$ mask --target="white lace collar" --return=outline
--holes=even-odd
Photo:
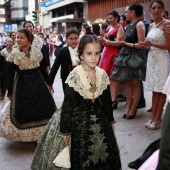
[[[4,48],[1,52],[1,55],[6,59],[8,56],[12,51],[10,52],[6,49],[8,48]]]
[[[75,91],[79,93],[84,99],[93,99],[92,94],[89,90],[91,87],[90,83],[87,77],[87,73],[86,72],[81,65],[80,65],[73,69],[73,70],[69,75],[66,81],[67,84],[68,82],[69,87],[73,87]],[[95,93],[94,94],[94,98],[98,98],[103,92],[107,87],[110,84],[109,79],[107,75],[104,70],[98,67],[95,68],[96,72],[96,85],[97,89]]]
[[[40,50],[41,50],[43,46],[43,42],[41,38],[38,36],[34,34],[34,40],[32,44],[32,46],[34,46],[38,48]]]
[[[29,57],[26,56],[24,52],[20,51],[19,47],[13,48],[12,52],[9,54],[6,60],[10,62],[14,62],[14,64],[18,65],[21,70],[31,69],[36,68],[40,66],[40,61],[41,61],[43,57],[41,51],[37,48],[33,46],[31,46],[31,49],[29,53],[30,54]]]

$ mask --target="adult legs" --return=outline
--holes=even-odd
[[[163,109],[166,99],[166,95],[160,92],[153,92],[152,103],[152,113],[150,118],[155,122],[160,120],[161,118],[162,113]]]
[[[138,80],[130,80],[132,81],[127,81],[126,84],[126,91],[127,103],[127,107],[126,111],[127,115],[131,116],[136,112],[138,103],[140,98],[141,93],[140,86],[140,81]]]
[[[117,98],[120,87],[120,82],[116,80],[110,79],[110,89],[111,93],[112,101],[117,101]]]
[[[138,104],[137,108],[141,108],[146,107],[145,99],[144,96],[144,92],[143,83],[144,82],[140,81],[141,93],[140,99]]]

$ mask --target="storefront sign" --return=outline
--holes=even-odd
[[[52,5],[59,2],[64,1],[62,0],[51,0],[46,2],[45,3],[45,7]]]

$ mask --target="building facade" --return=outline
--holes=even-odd
[[[108,12],[111,10],[117,10],[119,13],[121,15],[125,13],[125,7],[129,5],[130,4],[135,3],[139,3],[143,5],[145,12],[145,16],[147,21],[148,21],[149,23],[152,18],[151,14],[150,16],[150,11],[149,7],[150,3],[151,0],[87,0],[88,4],[88,23],[92,23],[93,22],[97,20],[95,19],[106,19],[107,17]],[[165,6],[166,9],[170,10],[170,5],[169,0],[161,0],[164,2]],[[97,10],[94,10],[95,9]],[[97,11],[99,12],[96,12]]]
[[[87,13],[86,6],[87,2],[86,2],[83,0],[51,0],[47,1],[44,1],[40,2],[41,9],[42,23],[41,23],[45,33],[49,33],[50,31],[59,32],[65,32],[67,28],[71,27],[75,27],[79,29],[81,29],[81,26],[84,21],[85,23],[85,19],[84,16],[88,14],[84,14]]]

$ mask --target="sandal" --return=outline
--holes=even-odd
[[[148,122],[143,125],[147,128],[153,121],[154,120],[149,120]]]
[[[153,130],[160,129],[161,125],[161,120],[153,122],[151,122],[147,127],[148,129]]]

